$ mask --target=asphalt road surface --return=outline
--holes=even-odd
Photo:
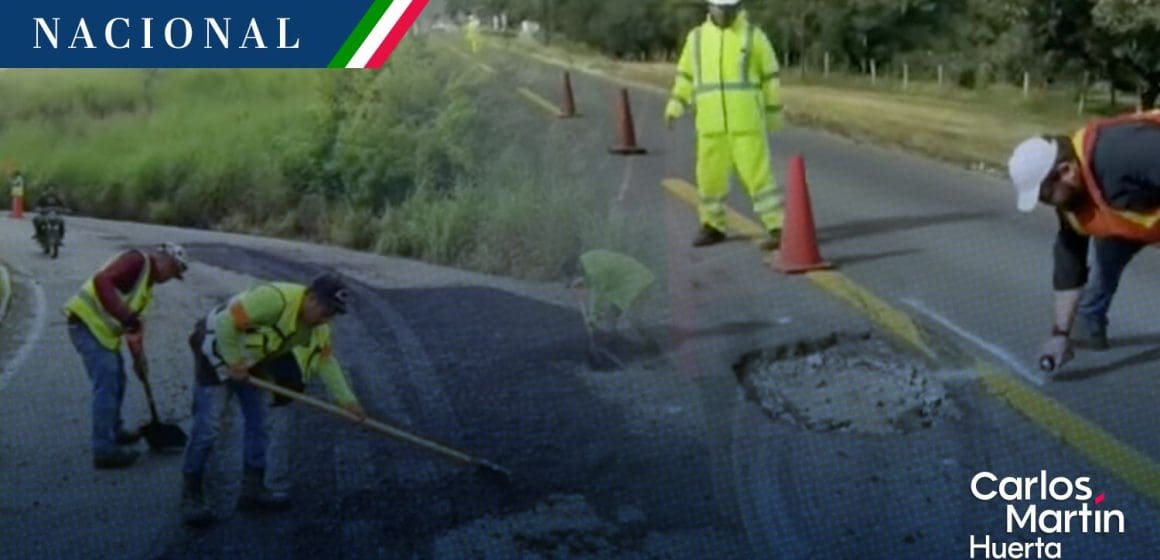
[[[961,417],[908,435],[870,436],[838,431],[817,434],[765,415],[738,384],[731,366],[745,353],[843,332],[870,332],[869,320],[804,280],[772,274],[750,244],[735,242],[696,252],[687,246],[697,226],[692,210],[659,187],[665,177],[692,179],[692,130],[688,122],[667,133],[660,122],[664,96],[633,91],[638,139],[651,153],[636,159],[613,158],[615,85],[573,72],[580,118],[561,122],[537,111],[510,89],[517,84],[552,100],[559,90],[559,69],[492,51],[479,57],[501,74],[487,103],[513,129],[508,144],[541,154],[545,168],[609,193],[609,208],[633,217],[652,246],[661,286],[645,328],[660,350],[627,352],[625,370],[601,373],[586,367],[587,337],[566,287],[518,282],[308,244],[82,219],[71,220],[62,259],[53,262],[35,253],[27,223],[0,219],[0,258],[13,267],[17,295],[0,331],[0,556],[11,558],[968,558],[970,538],[1061,541],[1065,558],[1155,558],[1160,547],[1160,517],[1155,498],[982,390],[969,367],[913,358],[946,385]],[[232,512],[240,470],[235,419],[212,466],[213,498],[222,522],[207,530],[186,530],[179,520],[180,458],[149,455],[127,472],[93,472],[87,461],[87,384],[57,309],[93,269],[121,247],[173,239],[187,243],[197,263],[186,282],[159,287],[148,340],[164,417],[188,424],[190,362],[184,339],[195,317],[237,290],[270,279],[303,281],[322,269],[340,270],[355,281],[355,310],[337,321],[337,354],[371,415],[512,468],[512,485],[498,486],[465,468],[295,404],[293,510],[260,516]],[[804,153],[823,252],[849,277],[915,317],[963,355],[983,355],[1022,379],[1048,323],[1052,220],[1046,215],[1016,216],[1008,187],[996,179],[810,131],[791,129],[774,138],[774,165],[783,170],[789,154]],[[1033,387],[1154,462],[1160,458],[1152,404],[1160,394],[1151,306],[1160,259],[1147,250],[1128,271],[1112,317],[1113,351],[1080,354],[1070,379]],[[1052,476],[1091,476],[1093,489],[1126,516],[1127,534],[1007,535],[1005,503],[973,499],[969,480],[983,470],[1002,476],[1036,476],[1044,468]],[[139,387],[130,381],[125,417],[133,422],[145,418]],[[1042,507],[1072,507],[1034,499]]]

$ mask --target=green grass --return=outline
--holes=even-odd
[[[1112,107],[1106,95],[1090,95],[1084,115],[1078,115],[1075,92],[1067,89],[1049,90],[1035,89],[1025,98],[1021,88],[1004,84],[993,84],[981,89],[967,89],[952,85],[920,80],[912,81],[904,91],[899,78],[882,75],[872,84],[869,77],[833,74],[827,78],[783,68],[783,100],[790,122],[823,129],[861,140],[896,146],[941,159],[972,166],[1003,168],[1012,147],[1026,136],[1042,133],[1069,133],[1094,116],[1131,110],[1131,106]],[[550,46],[536,46],[538,52],[560,61],[620,78],[667,89],[671,86],[675,69],[671,62],[636,62],[613,60],[581,45],[557,42]],[[527,42],[494,38],[491,44],[515,50],[527,50]]]
[[[414,37],[403,43],[382,71],[286,70],[8,70],[0,76],[0,161],[19,165],[28,178],[31,199],[47,184],[60,185],[71,205],[88,215],[298,238],[525,278],[559,279],[571,274],[580,253],[595,246],[640,252],[633,235],[606,236],[618,227],[632,229],[600,210],[600,191],[591,185],[534,172],[550,154],[505,149],[496,139],[524,109],[516,102],[485,101],[490,90],[506,90],[496,77],[466,70],[461,60]]]

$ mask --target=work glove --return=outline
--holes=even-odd
[[[675,99],[670,99],[666,105],[664,117],[665,118],[666,126],[671,130],[673,126],[673,121],[679,118],[683,115],[685,107],[681,102]]]
[[[122,324],[126,336],[133,335],[139,335],[143,330],[143,324],[138,315],[133,315]]]
[[[227,372],[230,378],[237,382],[242,382],[246,381],[250,374],[248,365],[244,362],[241,363],[227,366]]]
[[[1072,349],[1072,345],[1069,337],[1062,335],[1054,335],[1043,344],[1040,354],[1039,360],[1040,368],[1046,372],[1053,372],[1059,369],[1074,357]]]
[[[767,113],[766,118],[766,128],[768,132],[775,132],[781,130],[785,124],[781,110],[777,112]]]

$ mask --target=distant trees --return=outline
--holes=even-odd
[[[1093,80],[1106,79],[1122,90],[1139,91],[1143,105],[1151,108],[1160,94],[1160,0],[778,0],[746,3],[751,17],[767,31],[779,52],[793,61],[818,61],[827,52],[835,64],[865,69],[871,59],[881,65],[897,61],[935,60],[969,73],[982,66],[999,78],[1016,79],[1029,70],[1048,80],[1079,83],[1085,70]],[[677,52],[687,30],[706,16],[703,0],[446,0],[447,12],[487,14],[506,12],[511,20],[530,19],[542,22],[550,32],[583,42],[614,56],[633,57]],[[973,75],[959,81],[974,83]]]

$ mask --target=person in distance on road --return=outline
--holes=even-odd
[[[34,232],[33,239],[38,239],[43,231],[43,229],[47,222],[44,213],[49,210],[55,209],[62,210],[67,209],[67,205],[54,186],[49,185],[45,190],[36,200],[35,209],[38,215],[33,218]],[[61,241],[63,242],[65,231],[65,227],[62,220],[60,227],[61,231]]]
[[[708,0],[709,15],[706,21],[689,32],[679,59],[677,73],[665,114],[668,127],[690,107],[694,107],[697,151],[695,176],[700,198],[698,213],[702,229],[692,244],[699,247],[718,243],[726,239],[725,200],[728,194],[730,174],[735,168],[751,199],[754,210],[771,236],[763,245],[768,251],[779,248],[784,217],[781,194],[772,172],[767,134],[782,128],[779,71],[776,54],[767,36],[748,19],[740,0]]]
[[[137,459],[138,453],[118,446],[133,444],[140,436],[123,430],[121,411],[127,377],[120,349],[122,337],[127,340],[131,351],[140,352],[143,347],[144,326],[142,315],[151,302],[153,287],[175,278],[181,280],[189,265],[184,248],[177,244],[167,243],[155,250],[130,250],[120,254],[101,267],[65,305],[69,334],[92,382],[92,449],[94,466],[99,469],[129,467]]]
[[[479,19],[476,15],[471,15],[466,26],[465,34],[473,53],[478,53],[480,49],[481,38],[480,31],[481,23]]]
[[[1045,135],[1029,138],[1015,148],[1009,160],[1008,171],[1016,191],[1018,211],[1031,212],[1039,202],[1055,208],[1059,223],[1054,250],[1053,284],[1055,289],[1054,322],[1048,339],[1042,346],[1040,360],[1046,369],[1057,369],[1072,358],[1071,330],[1078,306],[1086,316],[1080,320],[1097,346],[1105,336],[1106,314],[1124,268],[1142,246],[1160,242],[1160,159],[1155,156],[1160,147],[1160,111],[1151,111],[1092,121],[1072,136]],[[1089,239],[1095,242],[1096,275],[1080,307],[1081,291],[1088,282]]]
[[[220,427],[222,414],[232,397],[237,397],[244,419],[244,470],[242,493],[237,506],[241,510],[280,509],[289,505],[284,485],[288,477],[288,421],[283,400],[274,399],[271,425],[267,424],[266,401],[259,388],[246,382],[253,375],[269,379],[301,393],[306,380],[315,375],[323,380],[333,399],[360,419],[366,415],[350,389],[337,360],[332,354],[329,320],[347,311],[350,293],[341,277],[324,273],[307,285],[279,282],[263,284],[235,296],[197,322],[188,342],[194,355],[193,425],[184,459],[183,473],[184,481],[181,509],[185,523],[196,526],[211,523],[212,515],[203,491],[203,476]],[[282,485],[272,490],[265,481]],[[269,447],[275,448],[268,463],[267,456]]]

